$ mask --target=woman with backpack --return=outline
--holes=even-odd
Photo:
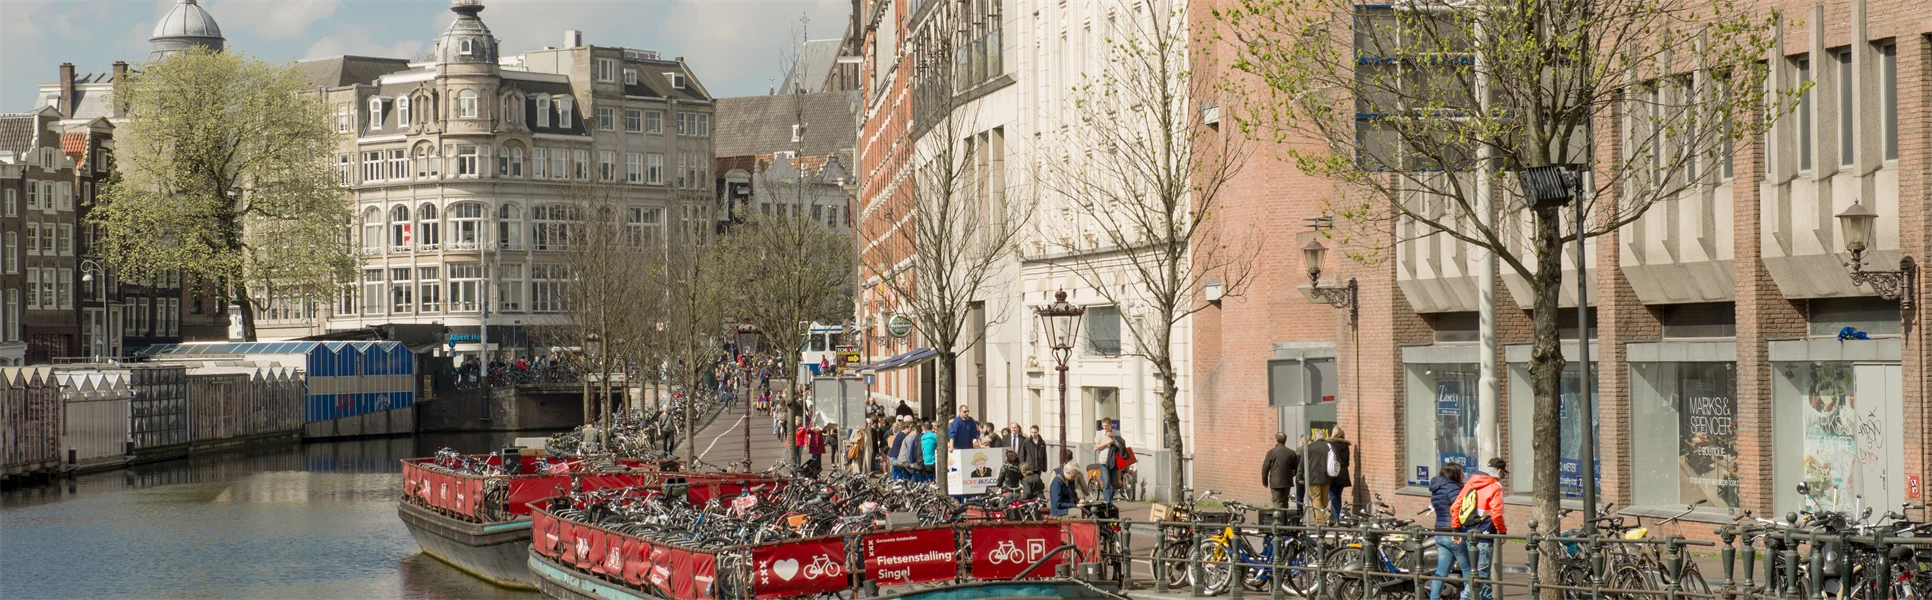
[[[1461,492],[1464,475],[1460,463],[1446,462],[1441,468],[1438,476],[1433,479],[1429,486],[1433,510],[1436,516],[1435,530],[1440,533],[1454,532],[1453,519],[1454,506]],[[1469,572],[1471,567],[1467,544],[1460,536],[1438,534],[1434,539],[1438,550],[1438,561],[1435,572],[1435,577],[1445,577],[1451,573],[1452,566],[1457,572]],[[1429,600],[1441,600],[1441,592],[1444,582],[1440,580],[1430,581]]]

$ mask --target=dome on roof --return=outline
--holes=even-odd
[[[484,8],[480,0],[452,0],[451,10],[459,15],[437,41],[436,51],[438,63],[473,63],[494,65],[498,62],[497,42],[490,30],[482,21],[478,15]]]
[[[178,4],[156,24],[150,41],[153,48],[151,58],[161,58],[190,47],[199,46],[220,52],[226,43],[218,25],[210,14],[199,6],[197,0],[178,0]]]

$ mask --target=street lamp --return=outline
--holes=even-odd
[[[1068,362],[1078,335],[1080,325],[1086,311],[1084,307],[1068,303],[1066,293],[1063,289],[1055,292],[1053,303],[1035,308],[1042,328],[1046,333],[1048,346],[1052,351],[1059,377],[1060,406],[1059,410],[1060,420],[1059,443],[1062,452],[1068,451],[1067,433],[1068,429],[1067,417],[1068,411],[1067,382]]]
[[[1888,271],[1865,270],[1865,252],[1873,247],[1876,232],[1875,223],[1879,215],[1858,201],[1837,216],[1845,239],[1845,249],[1852,255],[1845,266],[1849,268],[1852,281],[1858,285],[1870,285],[1882,299],[1899,300],[1901,311],[1909,311],[1913,307],[1912,296],[1916,286],[1916,264],[1912,257],[1907,256],[1900,258],[1898,270]]]
[[[750,436],[753,396],[749,376],[752,349],[757,344],[762,332],[749,318],[744,318],[736,329],[736,343],[739,354],[746,358],[740,366],[741,378],[741,398],[746,411],[746,424],[743,429],[744,465],[745,472],[751,472],[751,451]]]
[[[1352,322],[1356,319],[1358,312],[1358,281],[1352,277],[1342,288],[1321,288],[1322,267],[1327,249],[1318,239],[1313,239],[1302,248],[1311,284],[1308,293],[1310,299],[1319,302],[1324,302],[1335,308],[1348,310]]]
[[[593,425],[595,412],[591,390],[591,378],[588,373],[584,373],[583,400],[584,418],[586,427]],[[601,337],[595,333],[589,333],[583,338],[582,355],[586,363],[592,353],[601,351],[602,343]]]
[[[1588,426],[1581,427],[1579,461],[1584,472],[1579,475],[1582,500],[1584,507],[1583,532],[1586,537],[1596,532],[1597,503],[1597,477],[1595,437],[1596,415],[1591,389],[1590,327],[1588,321],[1588,306],[1585,237],[1586,226],[1583,187],[1586,165],[1547,165],[1524,169],[1519,174],[1519,182],[1526,200],[1534,210],[1555,210],[1567,205],[1573,207],[1574,231],[1576,246],[1576,304],[1578,328],[1579,379],[1578,392],[1582,413],[1589,422]]]
[[[104,268],[98,263],[90,259],[82,259],[78,266],[83,273],[80,281],[87,286],[88,295],[94,300],[102,302],[101,323],[95,323],[90,319],[88,325],[92,332],[92,349],[97,360],[105,350],[106,324],[105,293],[98,295],[94,293],[95,272],[105,275]]]

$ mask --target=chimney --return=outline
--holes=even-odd
[[[112,82],[118,85],[125,80],[127,73],[128,63],[124,61],[117,61],[113,63],[112,72]],[[111,106],[111,113],[113,117],[118,118],[125,116],[123,107],[117,102],[110,102]]]
[[[563,48],[575,48],[583,46],[583,31],[574,29],[564,31]]]
[[[73,63],[63,63],[59,66],[60,80],[60,87],[59,109],[63,118],[71,118],[73,114],[73,105],[75,97],[74,81],[75,77],[75,67]]]

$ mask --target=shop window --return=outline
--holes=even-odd
[[[1455,313],[1438,313],[1431,319],[1435,334],[1435,342],[1440,343],[1475,342],[1480,341],[1479,322],[1479,314],[1474,312],[1459,312]]]
[[[1096,306],[1087,308],[1086,320],[1088,341],[1087,354],[1092,355],[1112,357],[1122,353],[1121,316],[1119,308],[1111,306]]]
[[[1407,364],[1408,468],[1404,470],[1411,483],[1425,485],[1444,463],[1455,462],[1469,468],[1479,465],[1477,427],[1479,417],[1477,395],[1480,370],[1477,364],[1453,363],[1449,364]]]
[[[1561,490],[1565,498],[1576,498],[1581,496],[1581,432],[1586,423],[1578,394],[1580,388],[1580,370],[1575,362],[1569,362],[1563,371],[1559,391],[1559,439]],[[1527,363],[1512,363],[1509,369],[1508,408],[1511,463],[1518,465],[1529,465],[1535,452],[1531,436],[1535,403]],[[1513,492],[1527,495],[1533,488],[1534,469],[1518,468],[1512,470],[1508,482]],[[1595,408],[1603,404],[1598,389],[1598,366],[1593,362],[1589,384]],[[1597,479],[1601,479],[1602,438],[1598,435],[1595,454],[1598,458]],[[1588,421],[1594,427],[1596,420],[1594,413]]]
[[[1860,507],[1896,507],[1909,497],[1905,470],[1903,377],[1900,364],[1855,364],[1847,362],[1782,362],[1773,364],[1774,437],[1772,498],[1776,512],[1812,509],[1850,511]],[[1813,491],[1809,498],[1794,492],[1798,482],[1806,482]]]
[[[1673,505],[1706,502],[1704,508],[1723,509],[1739,507],[1738,446],[1735,363],[1673,363],[1632,363],[1631,430],[1632,481],[1635,505]]]

